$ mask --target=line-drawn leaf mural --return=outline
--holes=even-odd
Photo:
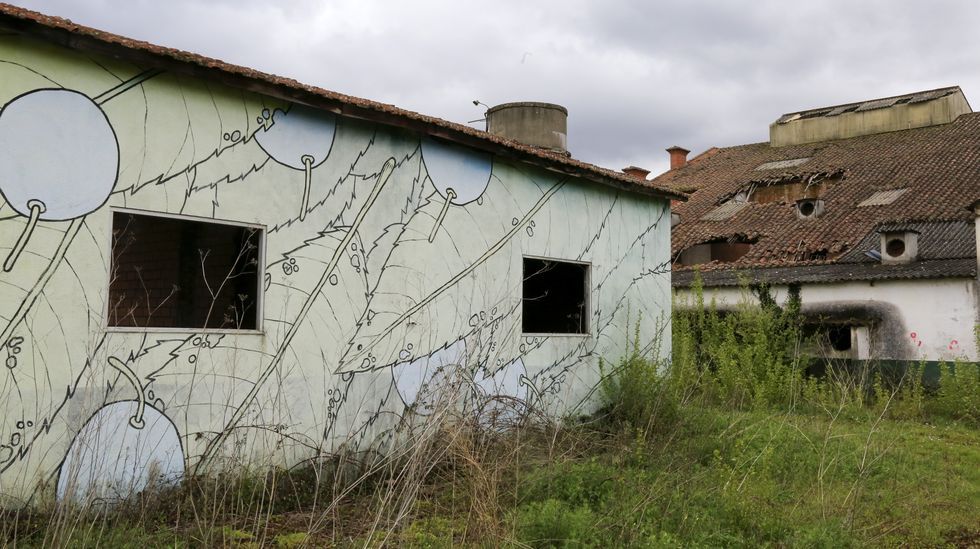
[[[653,318],[670,306],[668,224],[660,223],[668,204],[593,184],[559,169],[517,149],[498,156],[456,143],[445,127],[417,120],[397,128],[370,117],[324,111],[186,75],[36,44],[0,35],[0,104],[17,106],[0,115],[0,188],[0,254],[12,267],[0,275],[0,497],[28,498],[69,493],[58,472],[81,466],[83,485],[112,484],[114,498],[151,479],[149,462],[161,457],[170,476],[259,463],[285,467],[341,451],[382,451],[400,443],[401,430],[434,411],[443,379],[456,390],[445,397],[488,429],[519,420],[533,407],[562,413],[588,403],[597,375],[597,356],[618,352],[636,317]],[[523,334],[524,256],[588,262],[590,271],[590,333],[565,336]],[[49,142],[66,154],[38,168],[43,131],[18,142],[17,133],[36,126],[63,132]],[[116,308],[135,320],[134,310],[171,311],[168,323],[123,325],[114,321]],[[35,118],[38,98],[56,113],[62,102],[83,105],[62,120]],[[225,269],[211,279],[209,268],[224,255],[247,258],[248,270]],[[118,220],[144,217],[144,241],[126,240]],[[119,268],[126,246],[133,246],[125,276]],[[208,313],[204,322],[188,321],[199,307]],[[209,324],[212,312],[228,318]],[[81,180],[62,181],[67,170]],[[119,148],[105,147],[110,133]],[[88,437],[101,443],[82,447]]]
[[[362,318],[356,335],[348,346],[339,371],[362,371],[396,362],[410,342],[418,353],[425,354],[447,344],[471,330],[468,322],[471,315],[480,312],[459,306],[464,303],[499,303],[504,309],[509,295],[513,296],[510,286],[513,277],[504,277],[500,284],[488,283],[494,273],[509,273],[517,266],[515,251],[520,249],[515,240],[564,183],[559,180],[536,195],[536,200],[517,217],[504,218],[489,207],[481,211],[481,205],[473,203],[468,207],[451,210],[442,222],[444,230],[439,232],[432,243],[428,239],[432,225],[438,220],[437,203],[432,202],[420,208],[420,213],[408,223],[403,234],[396,243],[384,275],[372,291],[369,312],[372,319]],[[478,232],[482,245],[460,248],[453,243],[453,234],[474,230]],[[490,187],[483,204],[492,204],[498,197],[501,202],[513,202],[506,189]],[[424,269],[414,268],[418,263],[412,258],[433,257],[432,263],[424,263]]]

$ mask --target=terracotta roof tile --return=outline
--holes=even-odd
[[[965,114],[948,124],[841,140],[777,147],[762,143],[723,148],[655,178],[653,182],[693,193],[688,202],[674,206],[681,219],[672,234],[672,254],[676,254],[692,245],[737,236],[758,239],[747,254],[733,263],[711,263],[699,266],[704,271],[774,266],[832,264],[857,247],[882,224],[902,222],[959,222],[974,226],[970,205],[980,199],[980,113]],[[826,210],[815,219],[799,219],[792,203],[781,201],[750,204],[722,222],[704,219],[727,199],[751,187],[761,188],[772,183],[802,181],[829,176],[821,191]],[[876,192],[909,188],[889,204],[857,207]],[[809,157],[808,162],[782,169],[757,171],[759,165]],[[920,253],[933,253],[923,247],[929,243],[921,242]],[[964,242],[944,249],[963,249]],[[972,231],[957,231],[956,235],[968,235]],[[686,269],[675,265],[675,271]]]

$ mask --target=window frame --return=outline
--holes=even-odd
[[[565,259],[531,254],[521,254],[521,263],[520,295],[521,303],[521,337],[556,337],[589,338],[593,336],[592,308],[593,297],[592,278],[593,263],[589,261]],[[540,332],[523,332],[524,303],[524,259],[559,262],[585,266],[584,288],[585,298],[585,316],[586,328],[584,332],[574,333],[560,332],[556,333]]]
[[[230,220],[125,207],[108,207],[108,249],[107,267],[103,286],[106,296],[102,319],[102,330],[106,333],[150,333],[193,334],[202,333],[240,335],[265,335],[264,325],[265,279],[265,263],[267,225]],[[216,328],[164,327],[145,327],[113,326],[109,325],[111,301],[109,294],[112,278],[113,258],[112,254],[113,238],[113,221],[115,213],[119,213],[222,225],[259,230],[259,247],[258,251],[256,309],[256,329]]]

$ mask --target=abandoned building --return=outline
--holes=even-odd
[[[672,236],[673,288],[681,300],[689,298],[696,271],[700,273],[707,301],[714,297],[719,307],[731,307],[742,298],[744,283],[769,283],[782,300],[790,283],[800,285],[805,316],[830,356],[865,359],[941,360],[978,358],[976,327],[978,323],[977,240],[974,204],[980,196],[980,114],[974,114],[959,87],[946,88],[785,114],[770,125],[770,142],[709,149],[688,161],[686,149],[671,147],[671,169],[653,180],[657,184],[693,194],[688,202],[675,205]]]
[[[399,442],[407,427],[448,406],[491,427],[527,412],[578,414],[593,405],[600,357],[623,356],[636,318],[644,318],[641,339],[655,349],[670,310],[670,203],[683,193],[575,160],[566,150],[566,109],[543,103],[506,104],[490,109],[487,132],[196,55],[140,42],[7,5],[0,5],[0,329],[0,504],[10,506],[48,498],[123,497],[154,482],[224,467],[287,466],[344,451],[381,450]]]

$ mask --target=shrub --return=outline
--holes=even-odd
[[[938,389],[934,397],[925,401],[925,409],[928,414],[962,421],[975,426],[980,426],[980,364],[962,361],[958,361],[952,364],[944,363],[939,364],[940,379]]]
[[[698,397],[704,402],[729,406],[737,409],[795,405],[803,392],[805,356],[801,353],[803,338],[800,291],[798,286],[790,286],[786,302],[780,307],[767,285],[743,286],[745,294],[741,302],[731,311],[720,312],[713,301],[706,306],[700,280],[697,276],[692,287],[693,303],[675,304],[672,335],[674,341],[670,378],[673,392],[685,401]],[[749,298],[750,291],[755,300]]]
[[[603,409],[614,423],[634,427],[642,432],[661,431],[675,423],[677,418],[677,404],[676,394],[668,389],[667,379],[664,373],[667,367],[660,360],[648,358],[641,353],[641,346],[639,340],[640,322],[637,321],[631,341],[627,342],[629,351],[627,355],[620,358],[613,368],[609,368],[608,364],[600,358],[600,369],[602,373],[602,381],[600,385]],[[660,347],[655,342],[651,356],[659,356]]]

